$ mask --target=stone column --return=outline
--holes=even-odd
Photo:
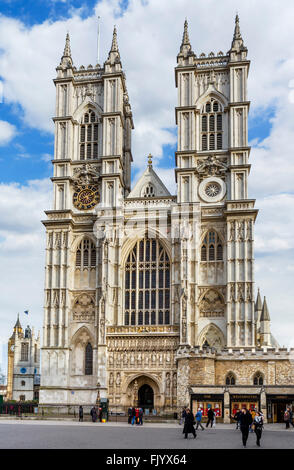
[[[230,406],[230,394],[228,390],[225,390],[224,393],[224,423],[230,423],[230,417],[231,413]]]

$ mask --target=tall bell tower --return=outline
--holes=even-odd
[[[184,26],[184,33],[175,71],[176,86],[178,90],[178,105],[176,109],[176,121],[178,128],[178,148],[176,154],[176,176],[178,187],[177,202],[182,205],[189,204],[190,212],[189,221],[193,218],[191,208],[198,206],[200,216],[197,233],[190,239],[189,278],[187,293],[188,298],[187,309],[190,328],[189,344],[199,346],[205,345],[230,348],[255,345],[253,231],[257,210],[253,208],[255,201],[248,198],[248,177],[250,171],[248,137],[248,119],[249,103],[247,95],[247,80],[250,63],[247,57],[247,51],[240,31],[239,18],[237,14],[231,48],[226,54],[222,52],[196,55],[192,49],[188,33],[188,24],[186,19]]]
[[[56,87],[55,144],[53,164],[53,210],[46,211],[47,219],[43,222],[47,232],[44,318],[42,358],[42,378],[40,396],[41,405],[72,403],[95,403],[98,395],[105,396],[106,385],[105,354],[101,354],[105,349],[105,300],[102,296],[103,273],[101,244],[94,233],[94,225],[99,211],[117,207],[130,192],[132,155],[131,150],[132,113],[118,46],[116,28],[114,28],[111,47],[107,59],[102,67],[100,65],[76,68],[73,63],[68,33],[64,50],[54,83]]]

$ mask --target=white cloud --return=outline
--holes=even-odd
[[[43,317],[43,297],[45,250],[45,230],[40,221],[45,218],[44,209],[51,208],[52,191],[51,182],[46,179],[30,181],[27,185],[11,184],[0,184],[0,243],[1,275],[0,320],[1,325],[0,346],[2,342],[7,344],[7,339],[11,334],[19,311],[21,323],[28,322],[41,330]],[[23,314],[26,308],[30,310],[29,317]]]
[[[17,132],[15,126],[6,121],[2,121],[1,119],[0,124],[0,146],[3,146],[8,144],[15,136]]]

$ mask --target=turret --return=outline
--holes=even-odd
[[[271,342],[270,323],[270,317],[266,301],[266,297],[264,297],[264,303],[263,301],[262,311],[260,319],[260,342],[262,346],[271,346]]]

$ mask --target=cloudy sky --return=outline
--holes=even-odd
[[[249,84],[250,109],[249,134],[251,153],[250,197],[257,200],[256,207],[260,209],[256,224],[256,286],[260,287],[262,296],[266,295],[272,322],[272,331],[281,345],[294,347],[294,209],[294,159],[292,142],[294,138],[294,44],[293,30],[294,4],[292,0],[241,0],[122,0],[1,0],[0,7],[0,269],[1,285],[0,308],[0,363],[5,360],[2,347],[11,333],[18,311],[23,325],[28,322],[41,330],[43,315],[44,252],[44,229],[40,222],[51,205],[51,186],[53,143],[53,126],[51,118],[54,114],[55,90],[52,80],[64,48],[66,32],[70,33],[73,59],[76,67],[97,63],[97,16],[101,16],[101,41],[100,62],[105,62],[111,43],[113,24],[117,25],[119,46],[135,122],[133,137],[133,175],[134,181],[146,162],[146,154],[152,152],[159,175],[172,192],[176,190],[173,171],[176,134],[174,109],[177,98],[174,79],[174,68],[181,41],[185,16],[188,20],[190,40],[196,54],[229,50],[232,39],[235,13],[239,13],[241,30],[251,61]],[[23,313],[27,308],[30,312],[28,318]]]

